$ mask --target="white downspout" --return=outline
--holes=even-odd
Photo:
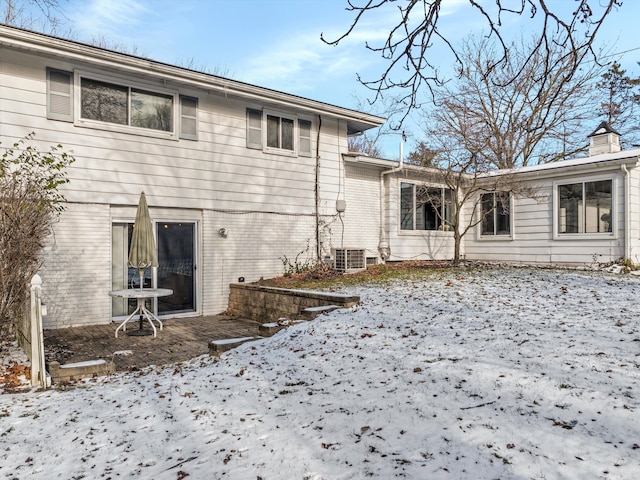
[[[625,260],[631,261],[630,234],[630,228],[631,222],[629,208],[630,201],[629,199],[630,191],[629,193],[630,183],[629,172],[625,164],[621,164],[621,168],[624,173],[624,219],[624,244]]]
[[[378,247],[378,251],[383,262],[386,262],[390,257],[391,252],[387,237],[385,221],[386,213],[384,193],[384,176],[398,172],[403,169],[403,140],[401,140],[399,148],[399,164],[391,169],[380,172],[380,238]]]

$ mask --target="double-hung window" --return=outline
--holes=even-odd
[[[272,115],[267,115],[267,147],[270,148],[286,150],[293,152],[294,150],[294,121],[293,119]]]
[[[246,122],[246,144],[248,148],[263,150],[270,153],[284,153],[290,155],[311,156],[311,130],[312,122],[308,120],[298,119],[293,115],[289,115],[253,109],[247,109]]]
[[[453,213],[454,209],[453,194],[450,189],[439,187],[431,187],[402,182],[400,186],[400,226],[401,230],[450,230],[453,222]]]
[[[509,192],[494,192],[481,195],[481,213],[482,217],[481,224],[481,235],[492,236],[511,235],[510,195]]]
[[[558,234],[579,234],[612,233],[612,204],[613,180],[602,180],[557,185],[558,208],[557,213]]]

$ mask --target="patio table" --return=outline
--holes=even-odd
[[[126,331],[126,324],[134,318],[137,313],[142,318],[146,318],[152,326],[153,332],[153,336],[157,337],[157,331],[153,321],[154,320],[158,322],[160,330],[163,330],[163,325],[159,318],[146,308],[146,299],[155,298],[172,295],[174,290],[161,288],[155,289],[141,289],[127,289],[111,291],[109,295],[113,297],[132,298],[137,299],[137,306],[133,313],[126,318],[115,331],[115,337],[117,338],[119,329]]]

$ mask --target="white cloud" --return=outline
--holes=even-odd
[[[150,13],[147,7],[138,0],[90,0],[74,5],[73,12],[69,15],[75,28],[81,37],[86,40],[103,35],[111,39],[124,39],[127,35],[123,32],[144,22],[145,16]]]

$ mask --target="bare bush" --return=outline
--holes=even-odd
[[[23,313],[29,281],[42,265],[41,255],[47,236],[52,232],[52,227],[63,208],[64,199],[58,188],[67,182],[65,170],[75,159],[63,151],[60,145],[50,147],[49,152],[40,152],[32,143],[34,137],[32,133],[6,149],[0,159],[0,338],[9,339],[15,332],[15,324]]]

